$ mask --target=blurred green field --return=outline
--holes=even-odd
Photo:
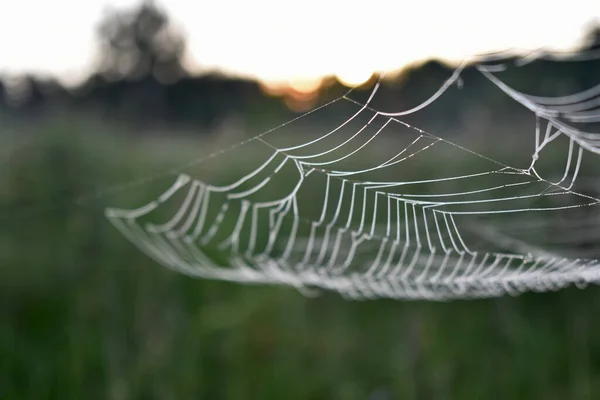
[[[335,399],[597,399],[600,395],[600,322],[595,322],[600,309],[599,287],[485,300],[457,301],[446,303],[384,301],[348,302],[333,292],[307,299],[291,288],[241,285],[192,279],[169,271],[142,254],[103,217],[104,206],[143,204],[175,176],[166,174],[164,180],[101,192],[105,188],[158,173],[241,139],[232,136],[218,141],[191,137],[123,138],[86,123],[55,123],[42,125],[25,137],[3,138],[5,150],[0,181],[1,212],[0,217],[0,399]],[[229,172],[237,168],[230,159]],[[103,194],[79,198],[86,193]]]

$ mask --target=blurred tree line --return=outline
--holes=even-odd
[[[208,126],[233,113],[247,113],[257,98],[261,99],[262,105],[280,110],[284,107],[274,99],[269,100],[261,92],[259,85],[255,81],[233,78],[214,74],[199,76],[191,76],[183,65],[183,57],[186,46],[184,35],[176,31],[167,14],[152,1],[146,1],[136,8],[129,10],[110,10],[97,29],[100,56],[95,69],[88,78],[77,87],[67,88],[54,79],[44,79],[31,75],[16,77],[4,77],[0,83],[0,108],[14,115],[30,118],[60,109],[77,112],[83,112],[149,126],[162,122]]]
[[[59,109],[89,114],[117,121],[129,122],[141,127],[161,124],[200,127],[209,127],[232,115],[243,115],[273,113],[278,115],[292,113],[279,98],[267,95],[257,82],[218,74],[192,75],[186,69],[183,62],[186,46],[184,35],[177,31],[166,13],[152,1],[147,1],[132,10],[113,10],[107,14],[97,30],[100,57],[95,70],[85,81],[75,88],[66,88],[55,80],[26,75],[15,78],[4,77],[0,82],[0,109],[12,115],[31,119]],[[406,68],[395,82],[388,83],[379,94],[384,103],[376,106],[391,110],[408,109],[430,96],[452,72],[452,68],[442,62],[431,60],[425,63]],[[452,90],[435,103],[435,114],[444,126],[459,124],[471,115],[468,111],[483,103],[501,108],[500,112],[513,111],[518,105],[493,87],[475,84],[462,89],[462,99],[458,102]],[[557,87],[556,77],[551,73],[555,65],[542,62],[516,79],[523,90],[535,93],[546,86]],[[599,63],[574,63],[569,74],[571,81],[564,84],[573,90],[583,90],[596,84],[594,71],[598,71]],[[317,96],[321,101],[340,95],[347,90],[333,78],[328,78]],[[600,49],[600,27],[590,30],[585,49]],[[477,82],[476,78],[481,78],[474,68],[469,67],[462,73],[466,80]],[[367,84],[355,92],[367,91],[371,86]],[[417,115],[413,123],[422,122]]]

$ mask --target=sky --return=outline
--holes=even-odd
[[[337,75],[341,80],[351,84],[366,80],[375,71],[390,70],[434,56],[454,61],[469,55],[510,48],[527,49],[541,48],[568,49],[577,44],[594,21],[600,22],[600,3],[596,0],[570,0],[566,2],[550,2],[546,0],[506,0],[493,2],[465,0],[443,1],[353,0],[164,0],[158,1],[188,38],[188,66],[197,71],[214,69],[271,82],[309,81],[324,75]],[[27,72],[55,75],[65,81],[77,81],[88,74],[96,57],[95,29],[107,7],[127,7],[139,2],[132,0],[0,0],[0,72],[9,74]]]

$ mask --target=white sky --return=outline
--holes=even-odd
[[[595,20],[600,21],[600,2],[596,0],[570,0],[566,2],[553,2],[546,0],[500,0],[495,2],[460,0],[449,1],[351,0],[163,0],[159,2],[187,34],[190,54],[202,67],[217,68],[270,80],[310,77],[333,73],[350,78],[368,74],[374,70],[390,69],[433,55],[455,59],[465,55],[509,48],[536,48],[540,47],[567,48],[581,38],[589,24]],[[0,71],[12,73],[27,71],[57,74],[64,78],[80,76],[87,72],[95,54],[95,28],[106,5],[130,5],[138,2],[133,0],[0,0]]]

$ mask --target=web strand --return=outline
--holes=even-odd
[[[380,298],[445,300],[459,298],[491,297],[525,292],[556,290],[574,283],[579,286],[600,281],[600,262],[593,258],[568,256],[528,242],[525,238],[540,235],[541,223],[519,232],[510,224],[503,228],[496,215],[508,222],[513,215],[553,215],[597,208],[600,200],[594,195],[574,191],[585,151],[600,154],[600,134],[577,128],[573,123],[594,123],[599,115],[600,91],[597,87],[560,97],[529,96],[510,87],[494,74],[509,67],[500,59],[496,64],[477,64],[478,71],[504,93],[532,111],[536,118],[532,163],[528,169],[515,168],[403,122],[398,117],[421,111],[440,98],[460,77],[466,63],[462,63],[434,94],[422,103],[406,111],[386,112],[374,109],[372,103],[381,85],[378,81],[364,105],[345,95],[324,107],[343,103],[357,110],[317,138],[292,145],[279,145],[265,134],[249,139],[263,146],[269,154],[256,168],[226,185],[211,185],[183,174],[158,198],[135,210],[106,209],[106,217],[136,246],[156,261],[176,271],[197,277],[246,283],[285,284],[304,291],[310,287],[333,290],[351,299]],[[413,179],[391,180],[387,177],[416,166],[416,161],[449,151],[478,161],[469,173],[437,171]],[[545,149],[563,136],[568,139],[565,165],[557,181],[544,178],[537,168]],[[400,129],[408,140],[403,146],[378,160],[363,157],[374,144]],[[161,223],[152,222],[162,210],[172,210],[172,217]],[[583,220],[573,223],[574,228],[583,226]]]

